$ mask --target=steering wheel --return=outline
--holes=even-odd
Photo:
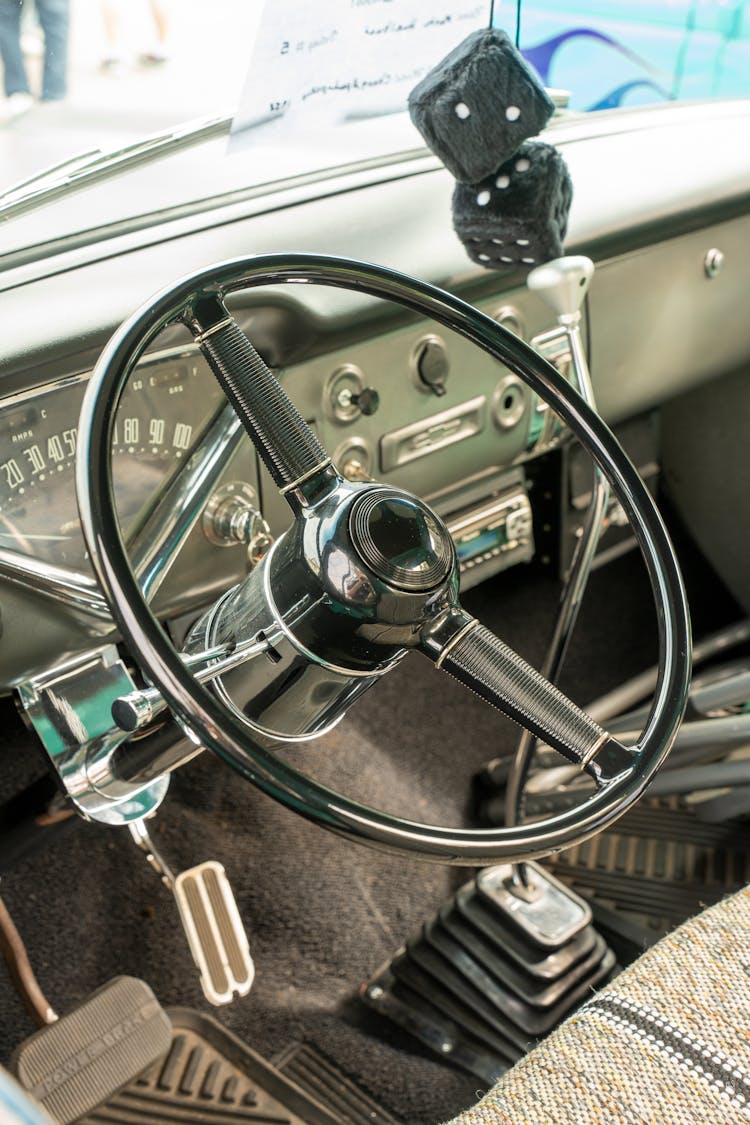
[[[691,663],[690,625],[683,583],[670,540],[649,493],[612,433],[549,362],[491,318],[446,292],[386,268],[336,257],[290,254],[239,258],[198,272],[159,293],[122,325],[104,350],[90,381],[80,417],[76,482],[83,531],[95,571],[125,641],[189,734],[274,798],[323,827],[371,846],[445,863],[478,866],[542,856],[583,841],[608,826],[637,799],[669,751],[686,705]],[[227,309],[223,300],[237,290],[278,283],[311,283],[342,287],[393,301],[462,334],[518,375],[555,410],[600,466],[629,519],[645,560],[658,614],[659,676],[650,716],[635,747],[624,747],[459,605],[457,555],[444,523],[424,502],[401,490],[374,483],[345,481]],[[294,522],[249,576],[220,600],[198,628],[199,639],[246,641],[261,632],[274,634],[274,661],[263,660],[263,704],[251,720],[194,679],[146,604],[127,558],[115,510],[110,454],[115,411],[126,380],[146,348],[167,324],[186,323],[294,514]],[[415,649],[584,769],[595,781],[595,791],[581,805],[539,822],[516,827],[473,830],[417,823],[375,810],[330,790],[290,766],[273,752],[269,715],[284,716],[283,739],[310,736],[328,728],[361,693],[392,667],[408,649]]]

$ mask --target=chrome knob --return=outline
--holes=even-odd
[[[580,309],[594,272],[594,263],[586,256],[568,256],[550,261],[532,270],[527,277],[527,285],[530,290],[538,294],[553,311],[561,325],[575,324],[580,317]]]

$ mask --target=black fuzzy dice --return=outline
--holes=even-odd
[[[453,197],[453,218],[455,230],[473,261],[489,269],[529,268],[562,255],[572,195],[572,185],[566,163],[554,147],[540,142],[527,142],[493,174],[474,184],[457,184]]]
[[[409,109],[412,121],[428,145],[458,181],[474,183],[487,177],[511,156],[524,141],[540,132],[554,111],[554,104],[535,75],[503,31],[484,29],[471,34],[418,83],[409,96]]]

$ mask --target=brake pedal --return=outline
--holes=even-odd
[[[143,820],[129,824],[132,837],[164,884],[173,893],[193,959],[199,972],[201,985],[206,999],[215,1006],[231,1003],[236,996],[246,996],[252,987],[255,971],[247,936],[231,886],[222,865],[215,860],[206,861],[175,875],[155,847]]]
[[[143,981],[129,977],[117,977],[103,986],[72,1011],[34,1034],[17,1048],[10,1065],[21,1085],[59,1125],[69,1125],[106,1101],[169,1051],[172,1040],[171,1022],[149,987]]]

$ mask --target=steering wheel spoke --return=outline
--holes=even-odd
[[[186,317],[186,321],[207,361],[277,486],[294,508],[296,503],[303,503],[318,495],[322,486],[331,485],[338,479],[329,456],[245,334],[218,297],[206,296],[194,304]]]
[[[459,610],[451,610],[435,619],[422,632],[422,650],[443,670],[585,771],[602,787],[634,767],[635,752],[623,746],[562,692],[475,618]]]

